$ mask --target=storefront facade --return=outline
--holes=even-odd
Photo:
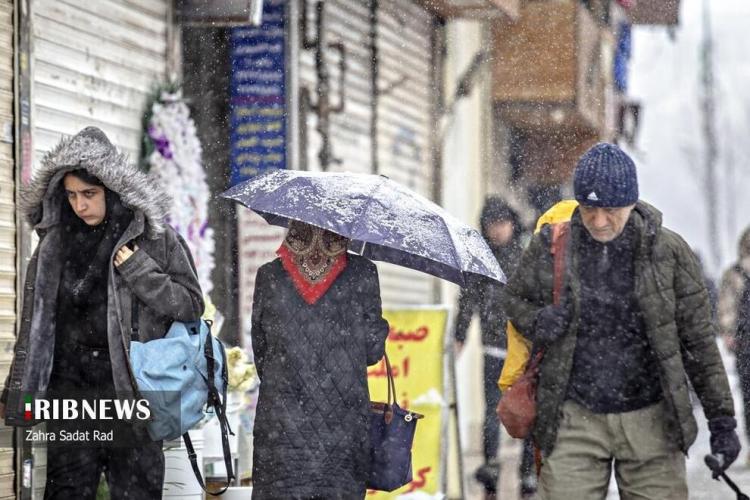
[[[0,0],[0,30],[5,38],[0,38],[0,183],[0,344],[0,376],[7,372],[16,325],[16,268],[22,269],[33,247],[30,228],[18,225],[20,246],[16,245],[16,212],[13,204],[16,178],[28,178],[45,153],[63,137],[90,125],[99,126],[134,162],[139,158],[143,133],[143,114],[152,91],[169,76],[181,77],[204,147],[204,162],[213,198],[209,220],[217,235],[212,297],[225,320],[223,337],[233,344],[246,340],[255,272],[260,264],[273,258],[283,232],[255,222],[215,196],[228,187],[231,159],[230,127],[231,28],[236,22],[203,23],[186,17],[180,7],[191,3],[166,0],[120,0],[102,3],[78,0]],[[473,223],[486,193],[493,192],[492,113],[489,103],[490,83],[486,77],[456,113],[458,121],[450,130],[439,127],[445,106],[459,79],[491,33],[483,22],[446,26],[446,19],[462,13],[438,3],[413,0],[328,0],[324,2],[291,0],[284,2],[285,89],[286,123],[286,168],[383,174],[444,206],[458,217]],[[384,306],[453,302],[454,292],[430,276],[390,265],[379,265]],[[17,453],[16,474],[0,475],[0,499],[15,478],[22,498],[41,497],[45,479],[45,455],[42,447]],[[13,112],[13,5],[25,4],[24,25],[30,35],[26,70],[30,83],[18,92],[27,107]],[[515,12],[519,2],[488,0],[472,16],[500,15],[500,3]],[[13,117],[20,114],[28,132],[18,153],[14,150]],[[13,453],[0,451],[0,470],[11,470]],[[446,41],[448,30],[452,30],[454,41]],[[471,44],[463,43],[462,36],[471,36]],[[469,149],[472,157],[461,156]]]
[[[15,175],[14,88],[14,0],[2,0],[0,4],[0,378],[5,379],[9,370],[12,359],[12,348],[15,336],[16,313],[16,254]],[[2,447],[0,451],[0,499],[13,498],[13,485],[15,477],[13,470],[13,449]],[[0,424],[0,441],[6,445],[12,441],[11,430]]]

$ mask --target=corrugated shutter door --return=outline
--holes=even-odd
[[[433,153],[431,148],[432,118],[435,94],[432,70],[432,38],[433,16],[410,0],[379,0],[378,16],[379,88],[392,90],[378,99],[378,157],[380,172],[430,198],[433,167]],[[369,39],[370,22],[368,2],[353,2],[345,0],[334,0],[325,3],[326,42],[343,41],[347,51],[346,104],[344,113],[331,116],[331,140],[333,156],[341,160],[341,164],[332,164],[329,169],[371,173],[371,148],[370,129],[372,96]],[[433,303],[433,281],[428,275],[392,265],[380,265],[382,295],[385,305]],[[316,81],[313,51],[300,51],[300,85],[309,89],[315,100]],[[317,169],[320,138],[315,129],[317,118],[313,112],[306,117],[308,145],[306,158],[309,168]],[[326,59],[330,73],[333,103],[337,103],[338,77],[337,54],[326,50]],[[308,27],[314,31],[313,2],[308,2]],[[392,86],[402,78],[402,83]]]
[[[13,0],[0,0],[0,381],[4,381],[10,366],[15,338],[16,266],[15,262],[16,250],[15,236],[14,175],[14,160],[12,128],[13,122]],[[0,499],[14,498],[13,449],[0,448]],[[0,426],[0,440],[5,443],[11,442],[10,429]]]
[[[432,199],[433,163],[433,152],[431,146],[434,99],[437,93],[432,72],[432,40],[433,16],[412,1],[392,0],[380,0],[378,46],[380,59],[379,88],[392,90],[379,98],[378,148],[380,172],[410,188],[429,199]],[[388,303],[434,303],[433,291],[434,280],[425,274],[413,272],[400,267],[390,266],[383,271],[383,300]]]
[[[142,116],[148,96],[156,84],[163,82],[166,77],[168,0],[33,0],[32,5],[33,54],[33,89],[32,93],[34,165],[38,165],[43,155],[65,135],[71,135],[88,125],[100,127],[114,144],[130,155],[131,160],[137,160],[141,142]],[[40,499],[44,487],[46,458],[42,449],[35,449],[34,488]]]
[[[141,140],[142,115],[147,97],[156,84],[164,81],[166,70],[166,37],[168,0],[36,0],[32,3],[33,15],[33,110],[35,165],[43,154],[57,143],[62,135],[70,135],[89,125],[100,126],[116,145],[137,159]]]

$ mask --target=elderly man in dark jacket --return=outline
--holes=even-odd
[[[574,194],[580,205],[572,217],[567,245],[563,295],[560,304],[552,305],[553,261],[550,251],[551,232],[549,226],[533,238],[507,288],[507,308],[514,325],[539,349],[544,349],[537,395],[537,417],[532,434],[543,455],[539,489],[545,499],[605,499],[613,464],[622,499],[687,499],[684,455],[696,437],[697,428],[689,398],[687,377],[694,386],[708,420],[712,453],[722,455],[725,468],[735,460],[740,450],[731,393],[715,339],[709,299],[695,255],[680,236],[661,225],[661,213],[638,199],[636,168],[631,158],[613,144],[598,144],[581,157],[574,174]]]

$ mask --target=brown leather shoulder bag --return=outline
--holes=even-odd
[[[500,419],[510,436],[517,438],[525,438],[531,433],[536,417],[536,397],[540,366],[544,353],[542,348],[530,358],[521,377],[503,394],[497,408],[497,412]],[[569,231],[569,221],[552,225],[552,240],[550,251],[553,256],[553,303],[559,305],[565,267],[565,255]]]

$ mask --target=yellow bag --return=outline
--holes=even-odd
[[[507,343],[507,354],[499,380],[498,385],[501,391],[507,390],[523,373],[530,355],[531,343],[522,336],[509,320],[506,327]],[[556,204],[539,217],[536,224],[535,233],[539,232],[544,224],[554,224],[569,221],[574,210],[579,204],[574,200],[563,200]]]
[[[512,323],[508,320],[506,329],[507,339],[507,354],[500,377],[498,381],[498,386],[502,392],[506,391],[524,372],[527,360],[529,359],[530,353],[531,343],[522,336],[516,329]]]

